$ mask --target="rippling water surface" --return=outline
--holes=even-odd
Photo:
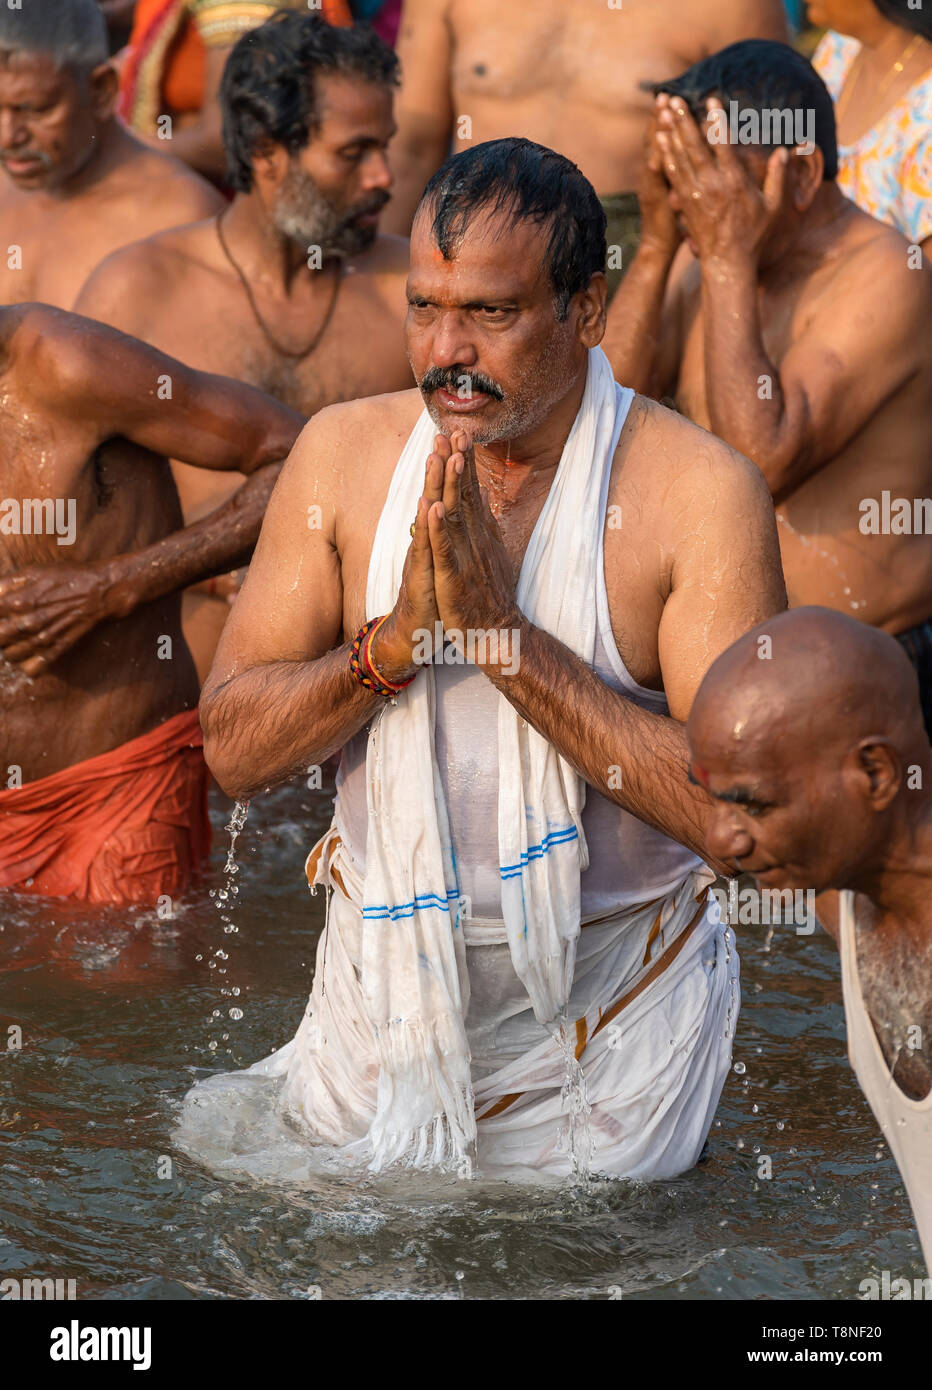
[[[210,874],[168,922],[139,912],[90,914],[24,898],[0,896],[0,1040],[12,1024],[22,1028],[22,1050],[0,1053],[0,1274],[75,1278],[78,1298],[163,1299],[194,1298],[857,1298],[859,1281],[884,1269],[914,1279],[925,1275],[907,1201],[896,1169],[846,1061],[837,956],[826,936],[796,937],[791,928],[740,928],[744,1000],[734,1060],[703,1163],[681,1178],[650,1184],[603,1181],[538,1188],[410,1177],[380,1179],[321,1178],[308,1187],[269,1186],[217,1178],[172,1149],[171,1133],[181,1098],[194,1078],[252,1063],[292,1037],[304,1010],[324,908],[323,895],[311,898],[302,878],[304,856],[330,820],[330,794],[289,787],[254,802],[237,845],[236,911],[208,895],[224,888],[230,804],[215,793],[211,811],[216,834]],[[761,1155],[771,1157],[773,1178],[757,1177]]]

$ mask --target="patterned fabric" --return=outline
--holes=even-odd
[[[838,184],[842,192],[866,212],[901,231],[914,244],[932,235],[932,71],[892,106],[872,129],[850,146],[839,146]],[[813,55],[813,63],[836,103],[861,45],[857,41],[829,30]]]
[[[307,0],[138,0],[129,45],[129,57],[122,74],[119,113],[128,124],[146,133],[154,133],[159,115],[169,112],[200,110],[203,100],[206,48],[232,46],[242,34],[265,22],[279,9],[295,9],[308,13]],[[351,21],[348,0],[321,0],[316,12],[333,25],[349,25]]]

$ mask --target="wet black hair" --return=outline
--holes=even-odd
[[[510,137],[475,145],[449,158],[429,181],[418,207],[432,217],[431,234],[445,259],[451,260],[477,212],[505,213],[507,229],[528,220],[549,230],[543,266],[552,283],[557,318],[565,321],[573,295],[587,288],[593,275],[606,269],[606,216],[593,187],[573,162],[552,150],[527,139]]]
[[[243,35],[235,44],[223,71],[220,93],[228,183],[239,192],[250,192],[253,182],[252,161],[258,147],[267,140],[283,146],[291,156],[299,152],[320,126],[315,80],[319,73],[337,74],[387,86],[398,85],[399,65],[395,54],[370,26],[333,27],[318,15],[281,11],[263,24]]]
[[[695,64],[676,79],[645,85],[650,92],[679,96],[687,105],[697,123],[704,123],[706,115],[705,102],[709,96],[718,96],[727,112],[729,102],[735,100],[740,108],[754,110],[812,110],[814,114],[814,141],[823,154],[825,181],[835,180],[838,162],[834,105],[825,84],[810,62],[789,45],[769,40],[751,39],[732,44]],[[778,139],[775,145],[794,143]]]
[[[920,35],[926,39],[932,41],[932,9],[911,8],[908,0],[873,0],[876,9],[889,21],[903,28]]]

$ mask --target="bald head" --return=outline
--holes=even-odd
[[[921,709],[917,674],[895,638],[833,610],[811,607],[781,613],[748,632],[713,663],[699,688],[687,724],[693,774],[722,808],[709,833],[710,850],[773,886],[845,887],[867,855],[880,852],[892,817],[910,815],[924,797],[923,783],[932,766]]]
[[[798,758],[876,735],[890,739],[904,754],[925,742],[917,673],[900,644],[892,636],[831,609],[806,606],[781,613],[745,634],[713,663],[700,686],[690,718],[690,726],[716,732],[719,738],[772,745],[789,739]]]

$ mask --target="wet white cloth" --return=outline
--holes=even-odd
[[[738,963],[733,934],[706,893],[712,871],[699,869],[661,899],[583,925],[569,1009],[566,1050],[535,1017],[513,968],[503,921],[463,922],[472,994],[466,1022],[477,1116],[477,1167],[482,1176],[518,1178],[565,1177],[580,1169],[615,1177],[667,1178],[691,1168],[699,1158],[729,1066],[740,1001]],[[341,1164],[370,1165],[372,1158],[372,1124],[377,1106],[380,1058],[359,983],[363,948],[362,880],[332,827],[308,857],[314,882],[332,888],[325,929],[319,942],[312,995],[295,1037],[274,1054],[244,1072],[209,1077],[187,1095],[176,1143],[214,1168],[268,1178]],[[294,1139],[307,1139],[303,1159]],[[663,966],[639,993],[637,986]]]
[[[862,994],[857,957],[853,892],[845,890],[840,893],[839,943],[849,1059],[858,1081],[896,1161],[911,1203],[927,1268],[932,1276],[932,1091],[922,1100],[913,1100],[901,1090],[887,1064]]]
[[[378,1101],[371,1134],[375,1170],[400,1160],[411,1166],[459,1166],[469,1161],[476,1141],[469,1054],[464,1025],[469,989],[455,866],[434,741],[434,672],[431,667],[372,722],[367,749],[368,841],[363,895],[362,992],[379,1059]],[[564,1018],[573,980],[580,921],[580,874],[589,863],[581,818],[586,786],[573,767],[500,696],[498,700],[498,830],[502,912],[513,964],[541,1024]],[[604,352],[591,350],[584,396],[523,560],[517,595],[524,614],[592,664],[596,635],[595,594],[602,537],[600,498],[632,393],[616,384]],[[424,470],[437,429],[425,410],[415,425],[395,469],[373,543],[366,594],[367,618],[388,612],[395,604],[410,540],[409,524],[423,490]]]

